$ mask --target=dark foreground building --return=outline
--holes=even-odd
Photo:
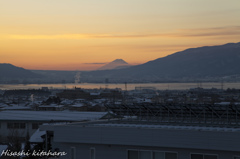
[[[239,145],[240,141],[240,129],[238,128],[189,126],[163,125],[146,122],[139,123],[118,121],[114,121],[110,122],[97,122],[73,124],[53,126],[42,126],[42,130],[52,131],[54,135],[52,146],[56,149],[67,152],[69,155],[62,157],[65,159],[76,159],[80,158],[101,159],[179,159],[239,159],[240,155],[240,149]]]
[[[155,106],[149,107],[144,110],[144,106],[138,107],[125,105],[112,108],[112,111],[119,115],[130,115],[132,112],[132,116],[126,120],[121,119],[115,120],[100,121],[59,125],[55,126],[47,125],[41,127],[41,129],[53,133],[52,148],[64,151],[68,154],[62,158],[66,159],[77,159],[81,158],[98,159],[240,159],[240,140],[239,111],[237,106],[231,105],[227,106],[195,105],[186,107],[182,106]]]

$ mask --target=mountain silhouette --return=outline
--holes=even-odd
[[[42,76],[38,74],[36,74],[32,72],[29,70],[27,70],[23,68],[14,66],[15,65],[5,63],[1,63],[0,66],[0,81],[4,81],[15,80],[24,79],[41,78]]]
[[[240,77],[240,43],[228,43],[228,44],[216,46],[207,46],[196,48],[192,48],[179,52],[139,65],[128,68],[116,70],[95,71],[82,73],[82,78],[94,78],[95,81],[101,81],[107,78],[113,81],[147,81],[154,82],[152,81],[170,80],[207,79],[217,79],[222,78],[227,76],[231,76]]]
[[[128,63],[121,59],[117,59],[113,61],[109,63],[108,63],[105,65],[97,69],[98,70],[105,70],[118,69],[130,67],[131,65],[128,64]]]

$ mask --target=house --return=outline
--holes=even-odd
[[[12,110],[10,111],[0,111],[0,142],[6,142],[8,138],[9,137],[13,136],[13,135],[18,137],[21,139],[25,139],[27,133],[31,136],[39,127],[39,125],[41,125],[45,123],[51,123],[49,124],[58,123],[69,123],[82,121],[86,121],[97,120],[104,116],[108,112],[83,112],[61,111],[16,111]]]

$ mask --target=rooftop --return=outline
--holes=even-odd
[[[197,123],[194,125],[190,125],[186,123],[184,126],[184,124],[174,123],[167,123],[155,122],[147,121],[141,120],[143,121],[123,120],[113,119],[109,121],[105,120],[92,121],[88,122],[74,123],[64,123],[60,125],[56,125],[58,126],[77,127],[90,127],[109,128],[123,128],[142,129],[158,129],[177,130],[183,130],[202,131],[207,131],[226,132],[240,132],[240,128],[238,127],[221,126],[217,125],[216,126],[210,125],[209,126],[198,124]],[[53,126],[55,125],[50,125]]]
[[[84,112],[66,111],[0,111],[0,121],[16,121],[14,120],[21,121],[75,121],[92,120],[96,120],[100,118],[106,114],[106,112]]]
[[[211,127],[201,126],[179,125],[170,125],[152,124],[136,124],[118,123],[104,123],[100,124],[93,124],[90,126],[105,127],[115,127],[132,128],[150,129],[172,129],[185,130],[189,130],[206,131],[221,131],[232,132],[236,132],[236,131],[240,132],[240,128],[236,128],[222,127]]]

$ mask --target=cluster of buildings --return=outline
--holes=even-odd
[[[213,89],[209,89],[197,88],[186,90],[157,90],[153,87],[136,87],[135,90],[131,90],[127,91],[116,88],[117,89],[83,89],[79,88],[69,89],[49,89],[44,87],[41,89],[15,90],[10,90],[0,91],[0,109],[2,110],[15,109],[49,111],[75,110],[78,111],[106,111],[106,104],[118,105],[125,104],[139,104],[143,103],[148,104],[214,104],[240,104],[240,90],[236,89],[229,89],[225,90],[212,88]]]
[[[51,90],[47,88],[43,88],[38,90],[12,90],[0,91],[0,144],[9,145],[11,138],[16,137],[22,141],[26,141],[26,136],[30,136],[29,141],[33,144],[41,144],[43,149],[55,151],[66,152],[66,156],[58,156],[59,158],[70,159],[88,158],[93,159],[187,159],[240,159],[240,90],[232,89],[223,90],[221,89],[205,89],[199,88],[187,90],[167,90],[161,91],[151,87],[143,87],[128,91],[124,91],[120,89],[83,89],[79,88],[59,90]]]

